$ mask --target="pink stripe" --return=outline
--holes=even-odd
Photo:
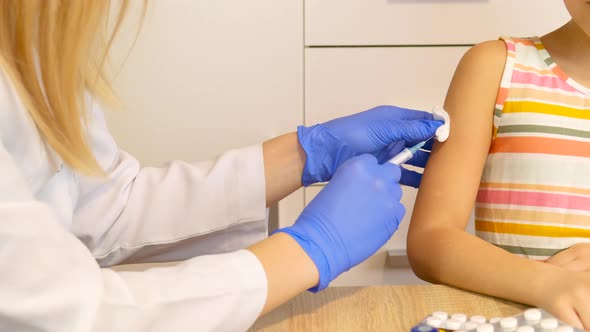
[[[540,87],[551,88],[557,88],[565,91],[572,92],[577,92],[577,90],[573,87],[568,84],[560,78],[556,76],[539,75],[536,73],[528,72],[524,72],[514,68],[512,80],[512,83],[526,84],[530,84],[535,85]]]
[[[503,204],[544,207],[559,208],[571,210],[579,210],[590,211],[590,197],[586,197],[563,194],[556,194],[533,192],[502,190],[480,189],[477,196],[477,202],[481,203],[496,204]]]
[[[505,40],[506,47],[508,51],[515,52],[516,52],[516,48],[514,43],[509,41],[507,41]]]

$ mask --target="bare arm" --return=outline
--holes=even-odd
[[[318,284],[319,278],[319,273],[313,261],[297,243],[295,240],[288,235],[283,233],[277,233],[267,239],[252,246],[248,249],[256,255],[260,261],[266,273],[268,288],[266,303],[261,313],[263,315],[271,311],[280,305],[302,292]]]
[[[547,275],[558,272],[555,267],[515,256],[464,231],[473,207],[492,136],[493,111],[506,57],[506,51],[503,41],[491,41],[476,46],[466,53],[458,67],[448,92],[445,107],[451,117],[452,129],[448,141],[435,147],[428,163],[415,206],[408,237],[408,253],[412,267],[418,276],[429,281],[449,284],[470,290],[529,304],[539,304],[542,296],[537,290],[543,289],[539,275]]]
[[[267,207],[271,206],[302,186],[301,179],[306,158],[305,153],[301,147],[297,137],[297,133],[293,132],[278,137],[264,143],[263,148],[264,161],[266,185],[266,201]]]

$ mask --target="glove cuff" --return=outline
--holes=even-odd
[[[329,181],[340,164],[349,159],[355,156],[354,151],[340,140],[329,132],[329,130],[322,125],[318,124],[310,127],[299,126],[297,131],[299,142],[306,154],[306,162],[303,170],[302,179],[302,183],[305,187],[318,182]]]
[[[282,228],[271,233],[271,235],[280,232],[287,234],[293,238],[302,248],[315,264],[318,270],[319,276],[319,284],[309,289],[310,292],[316,293],[326,288],[333,278],[332,277],[328,260],[319,246],[312,241],[302,236],[297,232],[290,228]]]

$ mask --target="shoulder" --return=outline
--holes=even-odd
[[[459,62],[447,93],[447,97],[445,101],[445,108],[453,119],[464,118],[472,122],[481,120],[479,129],[483,130],[490,125],[491,118],[500,88],[507,59],[507,50],[506,43],[502,40],[485,41],[474,46],[467,51]]]
[[[457,67],[450,86],[449,92],[472,93],[483,94],[488,91],[495,96],[500,84],[506,63],[507,55],[506,43],[502,40],[493,40],[480,43],[469,49],[462,57]]]
[[[507,54],[507,48],[505,40],[492,40],[480,43],[474,46],[467,51],[462,58],[457,69],[468,70],[473,70],[481,74],[491,74],[499,72],[502,72],[506,62]]]

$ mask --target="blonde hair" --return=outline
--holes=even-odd
[[[128,0],[120,0],[114,27],[109,30],[108,21],[112,1],[104,0],[0,0],[0,64],[13,83],[19,95],[43,138],[68,166],[84,174],[99,174],[103,173],[88,143],[86,135],[87,107],[84,95],[88,93],[111,100],[113,94],[104,71],[104,64],[108,51],[128,9]]]

